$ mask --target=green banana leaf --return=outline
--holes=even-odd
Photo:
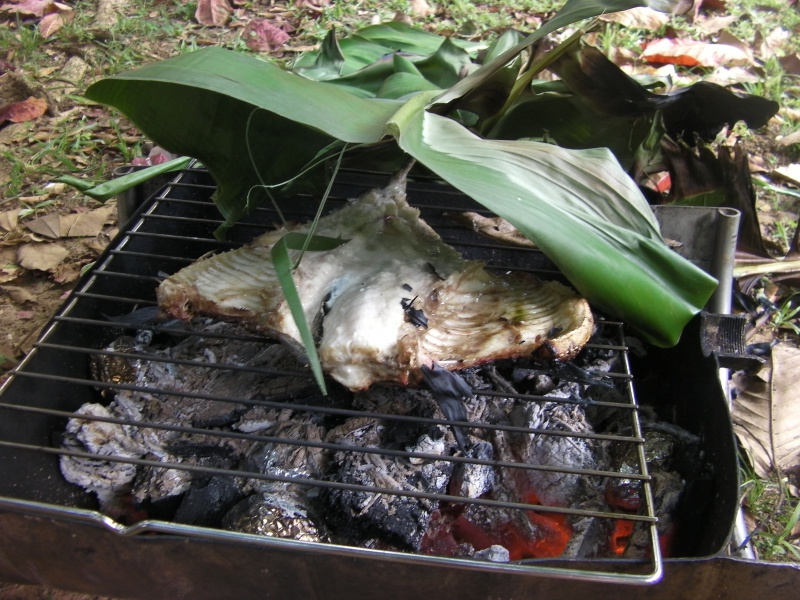
[[[484,85],[502,84],[508,65],[534,39],[576,20],[644,4],[619,0],[569,0],[553,20],[522,43],[511,47],[445,92],[413,87],[428,80],[418,62],[391,59],[393,73],[405,78],[383,84],[386,95],[403,96],[403,100],[358,97],[340,85],[307,79],[251,57],[215,48],[203,49],[96,82],[86,93],[89,99],[118,108],[152,139],[171,152],[199,158],[219,183],[216,201],[228,227],[259,202],[280,194],[286,184],[320,161],[339,152],[343,143],[357,147],[390,141],[444,179],[515,224],[526,235],[539,244],[583,295],[602,310],[625,319],[649,340],[660,345],[675,344],[687,320],[703,306],[717,282],[666,248],[642,195],[607,149],[575,151],[530,141],[482,139],[442,112],[452,114]],[[326,61],[342,63],[333,53]]]
[[[496,56],[480,68],[460,81],[436,99],[431,108],[440,113],[452,110],[458,102],[481,87],[482,83],[492,78],[497,71],[502,69],[523,51],[547,35],[576,22],[597,17],[604,14],[645,6],[664,12],[676,12],[688,10],[693,5],[690,0],[568,0],[550,21],[548,21],[521,42]],[[511,91],[511,99],[522,91],[522,86]]]
[[[478,137],[455,121],[425,110],[425,96],[419,96],[402,108],[388,124],[402,149],[451,184],[510,222],[535,243],[554,261],[574,286],[596,306],[627,321],[653,343],[670,346],[677,342],[683,325],[705,304],[717,281],[672,252],[663,241],[650,208],[639,190],[607,149],[569,150],[538,142],[489,140]]]
[[[337,86],[308,80],[250,56],[218,48],[209,48],[179,56],[96,82],[85,92],[88,99],[115,107],[131,119],[146,135],[175,154],[196,157],[208,168],[218,185],[215,201],[225,220],[222,231],[237,221],[251,209],[270,198],[268,186],[279,186],[298,174],[338,141],[354,144],[375,143],[383,137],[385,123],[401,105],[401,101],[357,98]]]
[[[444,39],[440,36],[417,29],[399,22],[389,22],[362,28],[355,34],[340,41],[336,40],[335,30],[330,30],[319,51],[302,53],[295,61],[292,70],[309,78],[317,80],[329,80],[352,75],[360,70],[373,65],[395,54],[403,54],[411,59],[428,57],[439,49]],[[479,51],[487,46],[481,42],[471,42],[455,39],[450,42],[473,59]]]

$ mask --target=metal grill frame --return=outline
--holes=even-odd
[[[231,241],[219,242],[211,234],[221,223],[210,199],[214,187],[205,170],[193,168],[183,172],[138,212],[90,272],[86,274],[44,332],[35,347],[0,390],[0,411],[21,421],[37,420],[38,443],[27,434],[0,440],[0,448],[19,457],[34,453],[41,468],[63,454],[95,459],[96,455],[65,450],[52,438],[89,394],[96,397],[98,387],[137,390],[137,386],[97,382],[86,376],[87,356],[112,353],[122,357],[143,358],[140,354],[113,353],[98,345],[91,329],[104,329],[104,344],[116,337],[112,332],[137,328],[121,319],[110,323],[102,314],[109,305],[118,306],[117,315],[123,315],[138,307],[156,306],[154,292],[164,270],[172,272],[211,250],[229,249],[249,240],[277,219],[269,207],[261,208],[230,232]],[[125,527],[94,510],[86,493],[57,491],[66,499],[54,504],[48,492],[21,491],[18,497],[0,497],[0,507],[96,523],[125,536],[156,532],[253,544],[340,552],[361,557],[388,556],[393,560],[429,563],[496,572],[553,576],[571,579],[625,583],[651,583],[661,579],[662,563],[642,435],[622,322],[604,321],[600,325],[613,333],[616,343],[606,348],[620,353],[622,372],[610,374],[624,386],[627,403],[613,405],[631,415],[632,435],[588,434],[593,439],[614,441],[635,445],[640,472],[636,474],[595,471],[577,472],[587,476],[640,479],[645,499],[643,514],[635,515],[559,508],[409,492],[401,494],[441,500],[608,519],[626,519],[641,523],[648,529],[651,557],[645,561],[555,561],[539,559],[503,564],[460,558],[447,558],[278,539],[150,520]],[[505,270],[532,269],[540,276],[554,278],[560,275],[544,256],[535,251],[514,249],[480,240],[475,235],[444,220],[443,211],[455,209],[452,202],[431,204],[416,202],[421,197],[455,198],[460,209],[481,210],[473,201],[447,187],[430,181],[409,184],[409,201],[422,210],[422,216],[469,258],[471,246],[490,258],[487,262]],[[111,459],[138,465],[307,484],[304,480],[135,459]],[[344,190],[334,189],[333,195],[343,200],[387,181],[381,174],[346,173]],[[27,404],[7,403],[2,394],[20,384],[40,392]],[[194,392],[190,397],[214,401],[266,404],[301,410],[296,404],[210,396]],[[58,390],[83,389],[57,409],[47,399],[47,390]],[[142,245],[180,247],[182,255],[142,251]],[[332,409],[344,414],[399,420],[417,418]],[[227,433],[223,435],[261,441],[297,442],[250,434]],[[401,456],[442,460],[440,456],[393,451]],[[477,426],[443,419],[429,419],[434,424]],[[452,462],[498,463],[450,456]],[[317,481],[317,485],[348,488],[348,484]],[[368,488],[370,492],[398,494],[394,489]],[[175,428],[166,424],[140,423],[145,427]],[[204,235],[187,235],[187,229],[205,231]],[[336,444],[320,443],[323,448],[340,449]],[[526,397],[531,401],[555,400],[542,397]],[[208,436],[209,430],[199,429],[195,432]],[[429,219],[429,211],[441,218]],[[138,391],[158,392],[151,387]],[[510,426],[494,425],[498,428],[515,429]],[[153,264],[164,266],[153,272]],[[118,295],[120,287],[130,291]],[[169,327],[154,329],[175,332]],[[59,489],[67,484],[53,483]],[[221,364],[217,368],[236,368]],[[146,272],[137,272],[144,264]]]

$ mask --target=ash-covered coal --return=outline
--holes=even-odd
[[[97,495],[102,511],[123,522],[156,518],[259,535],[498,561],[558,556],[588,558],[616,555],[620,543],[626,556],[637,554],[644,544],[639,531],[618,530],[590,516],[564,514],[559,508],[639,514],[642,505],[618,502],[626,494],[641,496],[641,484],[635,477],[607,480],[586,471],[637,472],[635,445],[614,446],[594,435],[599,432],[623,432],[630,424],[630,412],[609,405],[626,403],[624,385],[614,380],[617,353],[589,345],[573,364],[508,360],[460,371],[464,384],[475,392],[463,401],[463,413],[472,427],[452,427],[430,391],[383,384],[355,394],[333,385],[331,397],[322,397],[287,348],[254,338],[231,325],[210,321],[195,322],[195,335],[164,339],[143,335],[118,337],[91,364],[97,381],[117,387],[98,386],[100,402],[83,405],[65,427],[63,448],[91,454],[92,458],[64,455],[60,465],[66,479]],[[666,511],[681,499],[672,466],[654,461],[655,502]]]
[[[324,495],[324,504],[331,524],[339,536],[352,540],[378,538],[404,549],[416,550],[429,524],[431,515],[438,505],[436,500],[402,494],[409,491],[425,494],[441,494],[446,491],[453,469],[453,463],[443,459],[455,453],[455,444],[445,428],[440,425],[389,423],[379,417],[352,418],[328,432],[326,440],[344,447],[333,453],[331,480],[344,484],[392,490],[399,493],[380,493],[342,488],[329,489]],[[427,391],[375,386],[369,390],[356,395],[356,405],[369,412],[432,418],[436,411],[436,403]],[[394,457],[368,452],[372,449],[399,450],[407,452],[425,454],[425,458]],[[352,448],[364,449],[366,452],[352,452]]]

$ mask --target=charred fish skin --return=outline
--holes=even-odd
[[[393,382],[405,385],[421,383],[421,366],[436,363],[451,371],[502,359],[526,356],[538,351],[565,360],[574,357],[593,332],[593,318],[588,303],[565,286],[524,275],[494,275],[481,263],[464,259],[453,247],[447,245],[406,200],[404,180],[395,180],[385,189],[371,191],[320,219],[315,234],[348,241],[331,250],[306,253],[293,275],[307,321],[320,324],[318,353],[325,373],[352,391],[363,390],[378,382]],[[288,232],[309,232],[310,224],[269,231],[247,246],[200,260],[163,281],[158,289],[158,301],[162,311],[181,320],[203,315],[233,320],[302,351],[299,332],[285,300],[270,257],[271,248]]]

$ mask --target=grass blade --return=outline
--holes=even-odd
[[[321,365],[314,340],[313,335],[304,311],[302,301],[292,278],[293,265],[290,250],[322,251],[331,250],[348,241],[343,239],[292,232],[282,237],[271,249],[271,256],[279,282],[294,320],[298,328],[308,361],[316,382],[323,394],[328,394]]]

